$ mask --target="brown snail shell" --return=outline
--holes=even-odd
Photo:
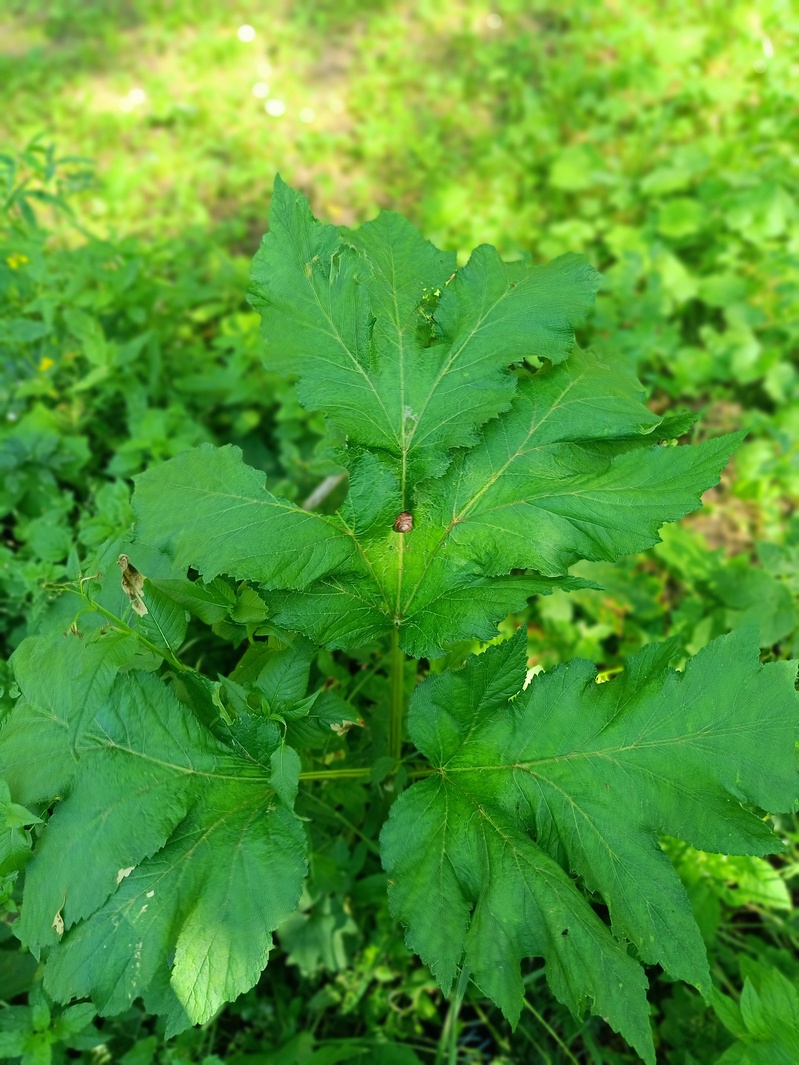
[[[400,533],[407,533],[413,529],[413,518],[410,512],[404,511],[397,516],[394,522],[393,527],[394,531]]]

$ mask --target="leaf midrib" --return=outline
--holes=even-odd
[[[341,336],[333,320],[323,305],[318,292],[313,283],[313,274],[308,274],[304,269],[302,272],[307,284],[320,311],[332,331],[332,336],[340,346],[350,361],[354,370],[359,373],[368,385],[385,416],[387,427],[391,428],[390,416],[381,396],[370,376],[366,372]],[[293,240],[297,261],[304,262],[304,257],[296,242]],[[342,242],[340,242],[338,251],[340,251]],[[396,440],[396,432],[393,432]]]
[[[200,777],[215,780],[235,782],[241,784],[265,784],[270,785],[271,777],[259,775],[226,774],[173,763],[168,760],[159,758],[126,746],[116,741],[103,729],[99,727],[99,731],[86,737],[100,740],[101,750],[113,750],[171,770],[177,774]],[[220,756],[226,756],[228,752],[220,752]]]
[[[596,750],[576,751],[524,761],[475,765],[453,765],[448,762],[433,769],[432,774],[448,775],[475,772],[497,772],[518,770],[531,772],[537,767],[582,759],[599,758],[612,760],[629,752],[659,749],[664,747],[681,746],[687,749],[696,745],[695,741],[709,737],[738,736],[745,734],[746,730],[732,727],[724,729],[709,725],[689,735],[684,734],[668,738],[643,741]],[[642,766],[640,771],[649,771],[648,767]],[[756,723],[752,723],[752,728],[760,727]]]
[[[414,437],[422,421],[432,399],[441,382],[450,371],[452,366],[461,356],[467,346],[482,328],[486,319],[493,311],[509,294],[513,289],[508,285],[500,297],[484,312],[468,335],[463,340],[457,350],[451,351],[432,384],[416,421],[407,442],[409,453],[412,446]]]
[[[562,400],[585,376],[586,370],[570,380],[557,399],[542,417],[530,429],[517,450],[486,482],[457,513],[453,512],[452,519],[445,529],[441,537],[429,554],[424,567],[408,599],[403,606],[403,615],[407,615],[414,599],[425,579],[432,563],[446,541],[455,525],[460,523],[464,516],[502,475],[519,455],[524,453],[522,449],[547,420],[560,406]]]

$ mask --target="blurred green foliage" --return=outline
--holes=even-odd
[[[88,574],[130,523],[129,479],[145,466],[204,440],[239,443],[276,492],[301,500],[337,471],[322,421],[299,410],[291,385],[261,368],[257,318],[246,305],[247,265],[261,236],[274,172],[307,192],[318,215],[337,223],[357,223],[384,207],[402,211],[438,244],[460,251],[490,241],[511,257],[528,250],[541,259],[580,250],[605,273],[605,290],[580,338],[634,364],[656,408],[681,405],[704,413],[695,434],[746,427],[751,434],[704,510],[645,556],[613,568],[581,567],[604,590],[552,596],[532,605],[528,617],[531,670],[580,654],[598,663],[610,679],[631,652],[652,641],[675,635],[688,655],[731,627],[755,625],[765,657],[799,656],[799,411],[799,216],[796,194],[799,165],[799,13],[790,0],[617,3],[613,0],[507,1],[494,8],[464,0],[396,4],[356,0],[230,4],[184,0],[11,0],[0,14],[0,488],[0,657],[5,658],[25,634],[69,619],[58,584]],[[397,937],[384,907],[385,878],[369,842],[391,796],[377,780],[370,789],[321,787],[305,800],[314,853],[307,897],[278,936],[282,949],[259,985],[211,1023],[166,1045],[139,1005],[99,1030],[88,1013],[50,1008],[37,982],[35,961],[15,948],[13,876],[1,881],[0,1055],[35,1065],[70,1058],[87,1062],[318,1065],[340,1062],[631,1062],[630,1053],[597,1021],[578,1024],[549,995],[535,966],[527,970],[528,1008],[515,1035],[471,987],[461,1007],[446,1002]],[[799,868],[799,830],[785,818],[786,855],[775,861],[725,859],[662,841],[682,876],[706,939],[719,992],[713,1011],[694,992],[651,975],[659,1054],[670,1065],[795,1061],[799,930],[791,893]],[[344,699],[380,702],[379,655],[368,647],[355,660],[322,652],[313,667]],[[213,646],[198,643],[192,653],[231,662],[242,627],[230,625]],[[0,712],[16,695],[5,661],[0,664]],[[10,840],[23,830],[0,802]],[[435,668],[461,660],[471,647],[457,647]]]

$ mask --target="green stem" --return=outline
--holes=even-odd
[[[360,838],[370,852],[379,858],[381,853],[378,845],[377,845],[355,825],[346,818],[336,809],[317,797],[311,791],[304,793],[304,797],[311,800],[324,809],[334,818]]]
[[[302,771],[299,776],[299,781],[323,781],[341,779],[368,779],[372,773],[372,769],[368,767],[354,768]],[[438,772],[436,768],[429,768],[410,770],[407,775],[409,779],[413,780],[426,778]]]
[[[405,656],[399,645],[399,631],[395,628],[392,634],[392,639],[390,655],[390,674],[391,706],[389,730],[389,755],[399,761],[402,753],[404,697],[403,686]]]
[[[470,969],[469,965],[464,965],[460,973],[456,987],[450,995],[449,1007],[444,1023],[439,1041],[436,1058],[436,1065],[457,1065],[458,1049],[458,1019],[470,978]]]
[[[483,1024],[490,1033],[499,1048],[507,1054],[510,1052],[511,1048],[508,1038],[497,1029],[481,1006],[479,1002],[472,1000],[470,1004],[477,1014]]]
[[[324,770],[301,772],[299,776],[299,781],[317,781],[341,779],[365,779],[370,777],[372,772],[372,768],[349,768],[334,770]]]
[[[577,1059],[557,1033],[548,1023],[545,1019],[532,1005],[526,998],[522,1000],[524,1007],[529,1010],[541,1025],[564,1053],[569,1061],[575,1065],[580,1065]]]
[[[160,647],[152,642],[113,613],[94,601],[84,592],[67,585],[64,589],[79,596],[87,606],[88,610],[98,613],[111,622],[118,630],[134,637],[139,643],[170,663],[176,669],[182,672],[197,672],[190,667],[180,661],[170,649]]]

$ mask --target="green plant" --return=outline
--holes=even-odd
[[[89,1002],[68,1007],[54,1014],[45,995],[40,991],[31,997],[31,1004],[27,1006],[14,1006],[0,1012],[0,1054],[7,1059],[19,1058],[22,1065],[48,1065],[66,1060],[62,1047],[74,1050],[92,1049],[103,1043],[103,1038],[94,1025],[95,1010]]]
[[[355,232],[319,224],[302,197],[277,180],[268,234],[254,262],[252,299],[262,316],[269,364],[297,376],[300,402],[324,413],[349,492],[334,513],[307,510],[272,494],[236,448],[202,445],[137,477],[134,538],[106,544],[67,590],[38,635],[23,642],[12,658],[20,694],[0,736],[11,800],[29,809],[36,840],[16,929],[23,943],[46,958],[44,989],[58,1001],[90,996],[101,1014],[118,1014],[142,996],[147,1010],[165,1016],[168,1035],[213,1017],[222,1004],[252,987],[300,899],[308,854],[303,822],[316,802],[358,811],[356,833],[372,848],[379,827],[391,911],[445,992],[456,985],[452,1030],[470,977],[514,1024],[524,1003],[523,958],[542,957],[550,990],[574,1014],[599,1013],[650,1063],[654,1060],[643,965],[656,965],[713,996],[705,949],[685,890],[657,838],[665,834],[707,851],[762,856],[782,846],[765,816],[794,802],[795,667],[783,661],[760,665],[757,633],[744,628],[710,643],[679,674],[668,667],[680,644],[651,644],[601,687],[593,664],[576,659],[528,681],[525,630],[414,687],[419,661],[456,657],[458,640],[495,640],[498,623],[539,594],[587,587],[567,571],[578,559],[610,562],[655,544],[660,526],[696,508],[741,436],[676,447],[693,416],[658,417],[643,406],[636,378],[610,355],[575,349],[573,328],[592,302],[598,275],[574,255],[543,266],[505,261],[484,245],[461,270],[397,215],[385,214]],[[364,683],[348,686],[339,651],[367,667]],[[197,625],[211,625],[215,637],[195,655]],[[246,649],[230,669],[231,647]]]
[[[789,1065],[799,1052],[799,995],[795,980],[790,980],[776,968],[743,956],[741,960],[741,972],[744,979],[743,990],[739,1002],[721,993],[716,994],[713,1005],[719,1018],[727,1029],[736,1037],[736,1041],[718,1060],[718,1065]]]
[[[67,196],[80,190],[69,159],[59,159],[53,147],[36,141],[21,151],[0,154],[0,182],[6,177],[4,208],[0,213],[0,518],[4,533],[0,547],[0,655],[7,656],[26,634],[34,633],[48,595],[44,586],[75,575],[69,561],[130,525],[128,477],[150,464],[204,441],[234,440],[254,462],[263,463],[290,497],[306,495],[331,466],[324,455],[313,452],[323,429],[299,409],[290,386],[265,371],[259,360],[258,318],[245,304],[246,268],[216,247],[205,235],[148,246],[134,239],[106,241],[77,230]],[[51,219],[38,219],[30,204],[52,207]]]

